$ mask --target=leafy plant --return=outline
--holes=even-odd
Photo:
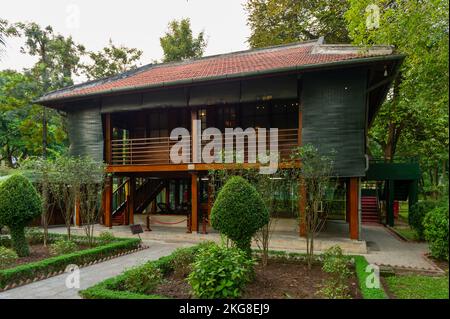
[[[222,188],[218,194],[211,211],[211,222],[213,227],[218,230],[232,240],[237,247],[248,253],[250,252],[251,242],[252,238],[258,230],[269,222],[269,214],[262,198],[255,188],[246,180],[238,175],[230,178]]]
[[[195,261],[195,256],[192,250],[181,248],[182,249],[178,249],[172,254],[174,255],[173,264],[173,271],[176,277],[183,278],[187,276],[190,272],[192,268],[191,264]]]
[[[136,267],[128,271],[125,279],[123,285],[124,290],[134,293],[146,294],[150,294],[157,286],[162,280],[162,274],[160,268],[156,267],[154,263],[150,262],[141,266]]]
[[[43,243],[43,232],[38,229],[38,228],[35,227],[25,228],[25,236],[29,244]]]
[[[104,231],[100,233],[98,237],[99,241],[103,243],[109,243],[115,240],[116,239],[113,233],[106,231]]]
[[[426,214],[435,208],[439,203],[435,201],[421,201],[412,206],[411,210],[409,211],[408,218],[409,225],[417,232],[419,239],[424,240],[424,228],[423,221]]]
[[[436,258],[441,259],[449,260],[449,209],[447,205],[445,206],[437,207],[429,212],[425,217],[423,222],[424,232],[425,238],[429,244],[430,251],[432,256]]]
[[[348,280],[351,274],[349,267],[349,258],[343,255],[342,250],[339,246],[333,246],[326,250],[322,257],[323,257],[323,263],[322,270],[327,273],[330,274],[330,278],[325,280],[325,283],[323,287],[320,291],[321,294],[328,298],[335,299],[345,299],[350,297],[349,292],[348,284]]]
[[[4,247],[0,246],[0,268],[4,268],[14,263],[14,261],[18,259],[18,256],[14,250]]]
[[[70,253],[74,252],[78,250],[78,247],[76,243],[70,240],[62,239],[60,239],[51,244],[49,250],[52,256],[53,255],[61,255]]]
[[[238,248],[228,248],[216,245],[210,245],[209,247],[200,249],[196,258],[192,266],[192,270],[188,277],[188,281],[191,286],[192,290],[196,297],[209,299],[216,298],[236,298],[240,296],[244,287],[252,279],[254,262],[252,258],[249,258],[248,254]]]
[[[41,214],[41,200],[39,194],[29,180],[25,177],[19,174],[17,174],[10,177],[5,181],[0,184],[0,224],[6,225],[10,229],[13,246],[14,249],[20,257],[29,255],[29,249],[27,241],[25,237],[25,226],[35,218]]]

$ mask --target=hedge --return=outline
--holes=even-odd
[[[92,248],[50,258],[39,261],[17,266],[17,267],[1,270],[0,271],[0,288],[3,288],[10,284],[17,283],[21,281],[32,280],[37,277],[45,276],[51,273],[62,271],[70,264],[82,265],[93,261],[138,248],[140,240],[136,238],[129,239],[118,239],[114,242]]]
[[[149,295],[137,294],[126,291],[121,291],[117,289],[127,276],[127,271],[117,276],[105,280],[89,288],[80,291],[79,294],[86,299],[168,299],[168,297],[155,294]],[[354,259],[355,263],[355,268],[360,290],[363,298],[366,299],[387,299],[387,296],[383,288],[369,288],[365,286],[366,279],[369,274],[365,271],[368,264],[369,264],[364,256],[348,256]],[[164,256],[154,261],[150,261],[150,263],[154,263],[166,276],[173,268],[173,260],[176,255],[177,254],[173,253],[167,256]],[[280,251],[271,251],[269,253],[272,257],[290,260],[300,260],[305,257],[305,253],[300,253]],[[198,245],[183,249],[191,250],[194,252],[198,249]],[[260,253],[260,250],[253,250],[254,253]]]

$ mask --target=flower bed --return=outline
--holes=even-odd
[[[86,299],[146,299],[169,298],[192,298],[192,291],[185,277],[178,275],[174,267],[182,254],[178,251],[172,254],[125,272],[115,277],[110,278],[80,292],[81,296]],[[270,264],[265,270],[259,265],[255,267],[255,275],[242,292],[241,298],[320,298],[320,285],[328,276],[321,268],[321,261],[314,265],[312,270],[306,270],[303,254],[270,251]],[[365,283],[367,276],[365,269],[368,263],[363,256],[353,256],[354,266],[349,282],[351,298],[358,298],[380,299],[387,298],[382,288],[366,288]],[[149,293],[139,293],[125,289],[126,283],[142,267],[157,268],[162,275],[163,279],[159,285]],[[193,247],[182,249],[196,256],[198,251],[198,245]],[[269,278],[266,273],[269,268],[278,272]],[[258,257],[259,253],[255,252],[254,256]],[[280,280],[282,274],[284,279]]]
[[[97,246],[83,250],[57,256],[26,264],[24,264],[11,268],[0,270],[0,289],[5,290],[34,281],[41,280],[64,272],[66,267],[72,263],[81,267],[111,258],[129,252],[134,251],[140,248],[140,239],[124,239],[118,238],[109,243],[103,243],[97,238]],[[65,235],[57,234],[49,234],[49,242],[67,237]],[[71,236],[76,243],[86,244],[86,238],[82,236]],[[2,237],[1,242],[7,248],[10,243],[8,237]],[[30,242],[37,240],[30,238]]]

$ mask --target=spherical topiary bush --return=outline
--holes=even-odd
[[[13,248],[20,257],[29,255],[29,250],[27,241],[25,235],[25,226],[41,214],[41,200],[39,194],[29,180],[23,176],[18,174],[12,176],[0,184],[0,224],[6,225],[10,230]]]
[[[250,252],[251,239],[258,230],[269,222],[269,213],[260,195],[255,188],[248,181],[243,178],[238,176],[234,176],[227,181],[218,194],[211,211],[211,223],[214,228],[224,234],[234,242],[237,247],[247,252]]]

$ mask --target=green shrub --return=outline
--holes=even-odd
[[[149,294],[161,283],[162,279],[162,274],[160,270],[154,263],[150,262],[140,266],[136,267],[126,272],[126,276],[123,285],[124,290],[134,293],[143,294]]]
[[[4,268],[12,264],[16,259],[17,261],[18,256],[14,250],[4,247],[0,246],[0,268]]]
[[[192,270],[188,277],[188,281],[195,296],[201,298],[236,298],[240,296],[245,285],[252,279],[254,262],[252,258],[249,258],[248,254],[238,248],[228,248],[216,245],[210,245],[209,247],[200,249],[192,266]]]
[[[29,228],[26,228],[25,231],[25,236],[29,244],[33,244],[42,243],[43,241],[44,236],[42,231],[37,228],[33,227]]]
[[[176,276],[182,278],[187,276],[190,272],[192,268],[191,265],[194,261],[195,260],[195,256],[193,252],[193,250],[189,249],[181,248],[176,250],[175,250],[173,254],[173,271],[175,275]]]
[[[137,248],[141,240],[134,238],[122,239],[109,244],[89,249],[77,251],[72,253],[53,257],[38,261],[20,265],[16,267],[8,269],[0,270],[0,288],[2,288],[9,284],[27,280],[63,270],[70,264],[83,265],[90,262]]]
[[[0,224],[6,225],[10,229],[13,246],[13,248],[19,256],[25,256],[29,255],[29,249],[24,230],[26,225],[41,214],[41,200],[39,194],[29,180],[22,175],[16,174],[3,181],[0,185]]]
[[[423,221],[427,213],[437,207],[438,202],[434,201],[421,201],[412,206],[412,207],[408,214],[408,221],[410,226],[417,232],[419,239],[424,240],[424,232]]]
[[[98,238],[101,243],[109,243],[115,240],[115,237],[113,233],[106,231],[104,231],[99,234]]]
[[[70,240],[62,239],[60,239],[51,244],[49,250],[51,255],[57,256],[58,255],[68,254],[74,252],[78,250],[78,245],[74,242]]]
[[[321,294],[328,298],[333,299],[345,299],[350,298],[348,283],[348,280],[351,274],[349,267],[349,258],[343,255],[342,250],[339,246],[333,246],[328,249],[325,252],[322,256],[323,262],[322,270],[327,273],[330,274],[330,278],[326,279],[323,287],[320,291]]]
[[[239,176],[234,176],[227,181],[218,194],[211,211],[211,222],[213,227],[218,230],[232,240],[237,247],[250,254],[251,239],[258,230],[269,222],[269,214],[262,198],[255,188],[246,180]]]
[[[446,206],[437,207],[426,214],[423,223],[425,239],[429,244],[430,251],[432,256],[436,258],[441,259],[449,260],[449,208],[446,204]]]

